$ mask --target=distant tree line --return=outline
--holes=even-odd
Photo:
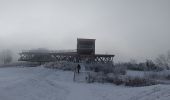
[[[7,64],[13,61],[11,60],[13,59],[11,50],[4,50],[0,52],[0,62],[4,64]]]
[[[123,66],[127,69],[131,70],[146,71],[157,71],[166,70],[170,70],[170,50],[167,54],[163,55],[159,55],[154,61],[152,60],[147,60],[144,62],[137,63],[137,62],[136,60],[132,60],[128,62],[120,63],[115,64],[115,66]]]

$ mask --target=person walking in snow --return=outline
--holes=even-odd
[[[81,67],[79,64],[78,64],[77,67],[77,71],[79,75]]]

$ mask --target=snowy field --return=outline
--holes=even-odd
[[[83,83],[73,82],[73,72],[55,70],[53,69],[49,69],[41,67],[33,67],[27,68],[29,67],[21,68],[9,67],[7,68],[0,68],[0,100],[170,100],[170,85],[158,85],[143,87],[134,87],[116,86],[112,84],[106,84],[93,83],[89,84],[87,83]]]

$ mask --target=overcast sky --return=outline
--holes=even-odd
[[[92,38],[96,39],[96,52],[101,53],[108,53],[116,55],[115,59],[119,61],[125,61],[131,59],[143,60],[148,59],[152,59],[159,55],[164,53],[170,50],[170,0],[0,0],[0,50],[5,49],[13,49],[19,51],[26,49],[42,48],[57,49],[76,49],[77,38]]]

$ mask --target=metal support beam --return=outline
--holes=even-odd
[[[20,53],[20,56],[19,61],[23,61],[36,62],[48,62],[61,61],[65,61],[78,63],[86,61],[84,62],[88,63],[108,63],[113,61],[113,59],[114,55],[98,55],[100,54],[96,55],[98,54],[94,55],[80,55],[76,53],[35,53],[27,52],[24,52]]]

